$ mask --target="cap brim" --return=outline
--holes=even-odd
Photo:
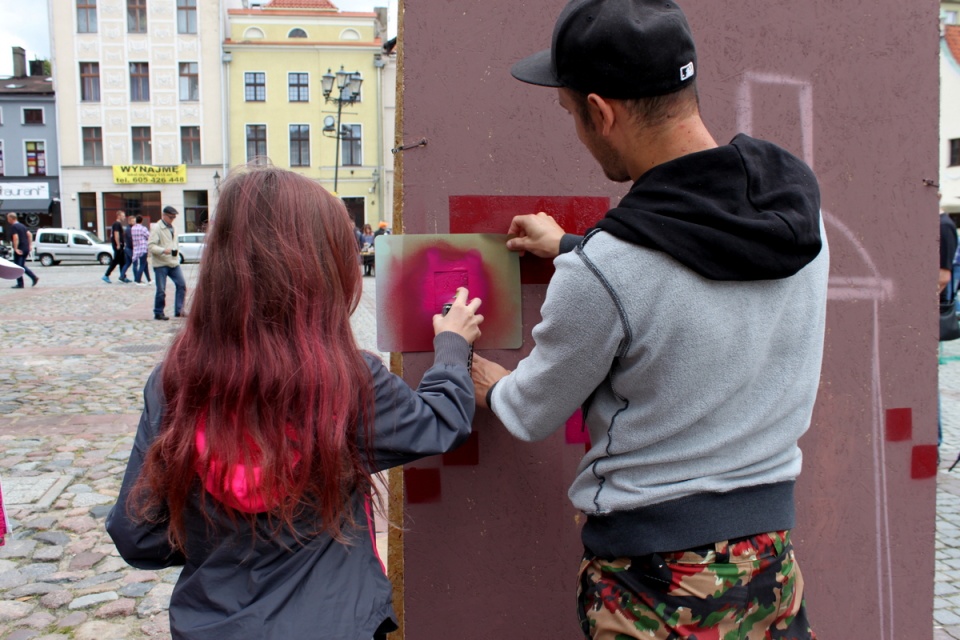
[[[560,87],[564,85],[554,75],[551,57],[551,50],[547,49],[527,57],[514,64],[511,69],[511,74],[520,81],[536,85],[550,87]]]
[[[0,258],[0,278],[7,279],[16,279],[22,276],[24,272],[23,268],[5,259]]]

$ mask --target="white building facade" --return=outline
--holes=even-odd
[[[102,236],[119,209],[157,222],[162,207],[172,205],[182,212],[175,223],[183,231],[203,231],[216,202],[218,179],[224,172],[224,118],[220,67],[222,30],[219,0],[48,0],[51,19],[51,45],[54,85],[57,92],[60,143],[61,213],[63,226],[86,229]]]

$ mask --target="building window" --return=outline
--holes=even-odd
[[[951,139],[949,142],[949,162],[948,166],[956,166],[960,165],[960,139]]]
[[[362,165],[361,140],[361,125],[356,124],[350,125],[342,125],[341,129],[342,139],[342,151],[341,164],[344,166],[353,166]]]
[[[23,118],[22,123],[25,125],[44,125],[44,109],[42,108],[22,108],[22,114]]]
[[[82,62],[80,65],[81,87],[81,100],[87,102],[100,102],[100,86],[99,63]]]
[[[941,13],[941,18],[944,24],[954,25],[958,23],[958,11],[954,10],[943,10]]]
[[[266,125],[246,125],[246,132],[247,156],[247,162],[253,162],[260,163],[260,158],[266,158],[267,154]]]
[[[179,63],[179,92],[181,101],[199,101],[199,95],[198,63],[193,62],[189,63]]]
[[[101,127],[82,127],[83,162],[84,166],[103,166],[103,146],[102,131]]]
[[[25,141],[25,145],[27,168],[27,176],[46,176],[45,143],[42,141]]]
[[[177,15],[178,33],[185,34],[197,34],[197,21],[196,0],[177,0]]]
[[[245,101],[265,101],[265,72],[244,72],[245,88]]]
[[[147,33],[147,19],[146,0],[127,0],[127,11],[128,33]]]
[[[144,62],[133,62],[129,64],[130,72],[130,100],[134,102],[150,101],[149,64]]]
[[[206,233],[209,219],[208,198],[208,191],[184,191],[183,195],[185,226],[186,233]]]
[[[289,125],[290,139],[290,167],[301,167],[310,166],[310,154],[309,125]]]
[[[201,164],[200,147],[200,126],[186,126],[181,128],[181,142],[182,164],[195,165]]]
[[[263,39],[265,36],[264,32],[260,29],[256,27],[248,27],[244,32],[242,38],[244,40],[248,40]]]
[[[3,146],[3,142],[4,141],[0,140],[0,176],[5,176],[4,165]]]
[[[288,34],[288,38],[306,38],[307,35],[304,29],[298,28],[293,28]]]
[[[288,97],[290,102],[305,102],[309,101],[309,73],[290,72],[288,75]]]
[[[152,164],[151,137],[151,127],[132,127],[132,162],[135,164]]]
[[[76,4],[77,14],[77,29],[78,33],[97,33],[97,11],[96,0],[77,0]]]

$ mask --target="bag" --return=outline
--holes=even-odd
[[[958,322],[956,311],[956,298],[947,302],[940,302],[940,341],[948,341],[960,338],[960,322]]]

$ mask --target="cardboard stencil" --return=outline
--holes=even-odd
[[[422,235],[381,235],[375,241],[375,259],[377,291],[377,343],[380,351],[399,352],[433,351],[433,316],[441,312],[444,304],[451,301],[458,287],[467,287],[470,298],[479,297],[483,302],[478,312],[485,317],[481,327],[482,334],[475,346],[480,349],[516,349],[522,346],[522,335],[519,258],[517,254],[506,249],[505,243],[508,236],[501,234],[426,234]]]

